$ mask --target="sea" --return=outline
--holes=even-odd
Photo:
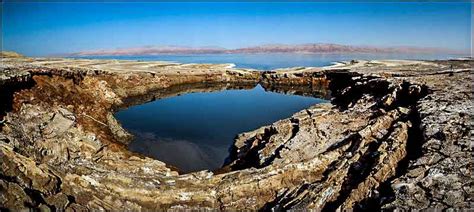
[[[235,64],[235,68],[248,68],[260,70],[270,70],[282,68],[299,67],[316,67],[327,66],[339,61],[362,60],[402,59],[415,60],[430,60],[453,59],[468,56],[459,54],[430,54],[426,53],[422,54],[406,53],[346,53],[342,54],[330,53],[307,54],[297,53],[257,53],[255,54],[182,54],[143,56],[84,56],[75,58],[100,59],[135,60],[142,61],[165,61],[183,63],[210,63],[215,64],[230,63]]]

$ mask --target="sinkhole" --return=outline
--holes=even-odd
[[[216,170],[222,166],[229,154],[229,150],[237,134],[250,131],[288,117],[301,110],[316,104],[327,102],[329,97],[327,92],[320,89],[316,90],[304,87],[279,87],[265,88],[260,85],[235,86],[227,84],[223,85],[189,85],[158,92],[151,97],[141,98],[136,105],[118,111],[115,115],[124,128],[135,136],[129,146],[129,150],[164,162],[176,168],[182,173],[187,173],[202,170]]]

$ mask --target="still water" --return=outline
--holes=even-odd
[[[81,58],[104,59],[134,60],[149,61],[167,61],[183,63],[215,63],[219,64],[224,63],[231,63],[235,64],[237,68],[250,68],[262,70],[270,70],[278,68],[284,68],[300,66],[313,67],[327,66],[334,62],[343,61],[348,61],[358,59],[363,60],[386,59],[413,59],[422,60],[447,59],[461,57],[467,55],[443,54],[436,54],[382,53],[352,53],[338,54],[334,53],[318,54],[273,53],[259,53],[257,54],[180,54],[166,55],[144,56],[101,56],[81,57]]]
[[[289,117],[296,112],[315,104],[328,101],[319,98],[284,94],[266,91],[258,85],[252,89],[242,90],[224,90],[212,92],[205,92],[189,93],[177,96],[160,99],[145,104],[134,106],[116,113],[116,118],[121,122],[122,126],[134,135],[135,139],[129,146],[130,150],[161,160],[178,168],[183,172],[188,172],[206,169],[213,170],[222,166],[235,136],[240,133],[256,129],[264,125],[270,124],[278,120]]]

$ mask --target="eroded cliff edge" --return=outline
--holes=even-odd
[[[473,208],[472,153],[473,144],[472,137],[472,60],[432,61],[360,61],[321,68],[298,68],[264,72],[234,69],[227,65],[181,64],[170,63],[130,61],[14,58],[2,60],[1,82],[2,104],[0,144],[0,204],[3,209],[41,208],[74,210],[119,209],[141,210],[146,209],[283,209],[316,208],[326,210],[341,208],[369,209],[412,208]],[[113,116],[113,111],[131,104],[129,99],[141,99],[145,101],[194,90],[205,90],[211,84],[218,84],[223,88],[230,86],[244,86],[260,82],[266,89],[276,90],[296,86],[300,92],[312,93],[328,90],[333,98],[331,104],[316,105],[268,126],[238,135],[226,166],[215,173],[204,171],[181,175],[162,162],[130,153],[124,148],[131,136],[122,129]]]

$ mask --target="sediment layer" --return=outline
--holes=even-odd
[[[134,61],[10,58],[3,60],[0,80],[2,119],[0,138],[0,205],[2,209],[14,210],[31,208],[63,210],[95,210],[214,209],[227,210],[234,209],[271,210],[316,208],[324,210],[345,209],[380,209],[473,208],[472,153],[472,92],[473,60],[432,61],[355,61],[322,68],[299,68],[260,72],[253,70],[235,69],[228,65],[185,64]],[[332,97],[331,104],[319,104],[301,111],[288,118],[237,136],[226,165],[219,170],[180,174],[178,170],[159,161],[129,152],[126,147],[131,137],[114,118],[113,113],[122,108],[156,99],[188,92],[252,86],[259,82],[265,89],[317,96]]]

